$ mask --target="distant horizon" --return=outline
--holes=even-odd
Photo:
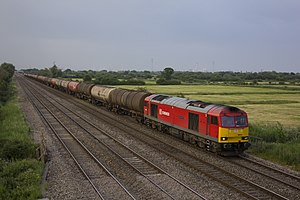
[[[271,70],[253,71],[238,71],[228,70],[210,71],[200,71],[181,70],[177,70],[173,68],[175,72],[202,72],[206,73],[206,72],[210,73],[225,72],[232,72],[237,73],[235,72],[242,73],[254,73],[267,72],[286,73],[300,73],[300,71],[297,72],[293,71],[281,71]],[[145,69],[145,70],[128,69],[120,70],[97,69],[79,69],[65,68],[63,69],[59,67],[61,66],[56,65],[57,67],[63,71],[69,69],[73,71],[90,71],[88,70],[94,71],[98,71],[96,72],[102,71],[115,72],[134,71],[141,72],[145,71],[154,72],[159,72],[163,71],[165,67],[163,68],[161,70],[157,70],[153,71]],[[41,70],[47,68],[51,68],[52,66],[51,67],[37,68],[38,67],[26,68],[22,68],[18,69],[16,66],[16,70],[20,71],[23,70],[36,69]],[[170,67],[171,66],[166,66],[166,67]],[[13,64],[12,62],[11,64]]]

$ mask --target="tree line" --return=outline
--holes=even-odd
[[[9,83],[11,82],[15,69],[14,65],[7,63],[2,63],[0,67],[0,105],[7,101],[10,95],[10,87]]]
[[[224,71],[220,72],[176,72],[174,73],[174,77],[179,79],[182,81],[190,83],[197,82],[203,82],[207,81],[216,82],[220,81],[223,82],[234,82],[238,83],[247,82],[251,82],[255,83],[260,82],[283,82],[281,83],[288,82],[298,84],[300,83],[300,73],[288,72],[265,71],[261,72],[237,72],[227,71]]]
[[[23,70],[27,73],[31,73],[50,77],[75,78],[81,79],[86,82],[92,82],[97,84],[110,85],[120,85],[124,84],[133,85],[144,85],[146,80],[148,80],[156,82],[156,84],[165,85],[170,85],[172,84],[177,85],[182,83],[195,84],[203,84],[220,82],[243,85],[244,84],[256,84],[259,82],[266,82],[269,84],[285,84],[287,81],[291,84],[300,84],[300,73],[288,72],[265,71],[261,72],[234,72],[230,71],[210,72],[200,72],[178,71],[174,71],[172,67],[167,67],[160,71],[151,72],[146,70],[142,71],[131,70],[119,71],[111,71],[103,70],[99,71],[91,70],[87,70],[75,71],[70,69],[62,70],[55,65],[53,67],[42,69],[31,69]]]

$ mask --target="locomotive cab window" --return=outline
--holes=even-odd
[[[188,128],[192,130],[197,131],[199,130],[199,115],[197,114],[189,113]]]
[[[151,104],[151,116],[157,118],[158,110],[158,106],[155,104]]]
[[[224,127],[236,127],[247,126],[247,120],[246,116],[222,116],[221,119],[223,128]]]
[[[235,125],[234,121],[234,117],[232,116],[222,116],[221,118],[222,122],[222,126],[225,127],[234,127]]]
[[[238,127],[242,126],[246,126],[247,124],[247,120],[245,116],[238,116],[234,119],[236,119],[236,126]]]
[[[218,117],[214,116],[211,116],[211,124],[218,125]]]

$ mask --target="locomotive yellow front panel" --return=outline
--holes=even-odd
[[[233,143],[244,142],[248,142],[249,129],[248,127],[242,128],[227,128],[219,127],[219,134],[218,139],[219,143]]]

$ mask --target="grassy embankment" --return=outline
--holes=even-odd
[[[169,86],[146,85],[142,87],[153,93],[161,93],[187,97],[185,98],[197,99],[209,102],[236,106],[244,110],[248,113],[250,126],[250,135],[261,138],[262,140],[252,142],[252,146],[249,151],[250,152],[263,158],[277,162],[281,164],[287,165],[296,170],[300,170],[300,114],[300,87],[287,88],[278,86],[276,87],[251,87],[231,86],[209,85],[191,85]],[[136,89],[139,87],[133,86],[119,86],[131,89]]]
[[[0,199],[14,199],[18,200],[23,199],[36,199],[41,197],[40,184],[43,168],[43,163],[35,159],[36,155],[36,149],[37,147],[32,141],[29,134],[30,132],[29,128],[24,119],[24,117],[20,109],[18,100],[16,96],[15,88],[13,88],[14,92],[14,96],[9,99],[0,109]]]

